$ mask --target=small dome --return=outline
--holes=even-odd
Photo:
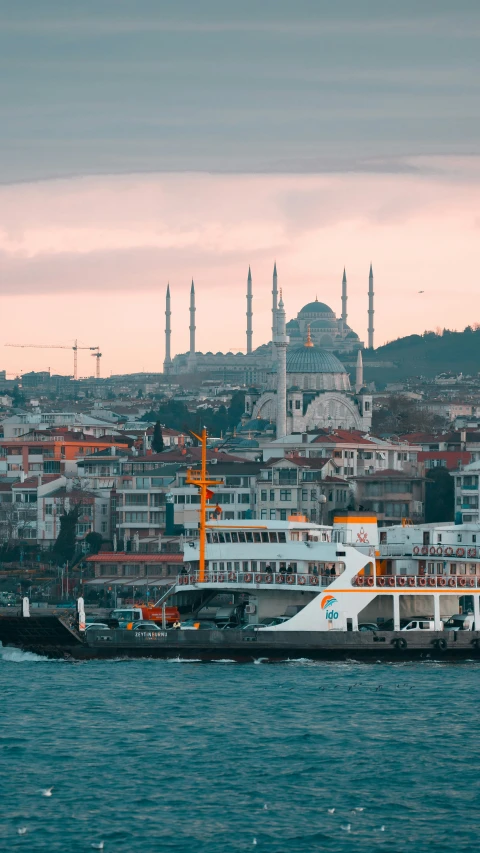
[[[286,323],[286,328],[289,329],[299,329],[299,324],[297,319],[292,319]]]
[[[354,339],[358,340],[359,338],[357,334],[355,332],[351,331],[346,335],[347,340],[348,339]]]
[[[286,365],[287,373],[334,373],[332,374],[346,373],[346,369],[336,356],[316,346],[302,346],[287,350],[286,359]]]
[[[335,315],[330,307],[324,303],[315,301],[304,306],[299,313],[299,316],[306,314],[328,314],[334,317]]]

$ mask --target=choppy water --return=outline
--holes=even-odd
[[[478,709],[480,666],[431,664],[373,665],[296,662],[275,665],[168,661],[53,662],[11,650],[0,650],[0,850],[89,852],[103,841],[105,852],[171,853],[222,853],[255,849],[272,853],[307,851],[415,853],[476,850],[480,841],[478,810],[480,803]],[[40,792],[54,786],[50,798]]]

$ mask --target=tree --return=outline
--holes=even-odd
[[[53,552],[60,562],[71,561],[74,557],[76,545],[76,525],[79,517],[80,509],[80,505],[76,505],[72,508],[65,511],[60,518],[60,530],[56,541],[53,547]]]
[[[454,479],[448,472],[445,467],[439,467],[426,471],[426,478],[425,519],[426,523],[453,521],[454,517]]]
[[[103,541],[103,537],[99,532],[91,531],[86,535],[85,540],[88,546],[90,554],[97,554],[100,550]]]
[[[162,431],[160,421],[157,421],[155,424],[153,436],[152,441],[152,448],[155,453],[159,453],[163,452],[164,448],[164,443]]]
[[[445,427],[444,419],[431,412],[416,401],[404,395],[399,394],[388,397],[380,408],[373,411],[372,428],[373,433],[402,434],[417,432],[431,432]]]

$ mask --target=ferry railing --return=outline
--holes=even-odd
[[[248,584],[253,586],[263,584],[278,587],[282,586],[303,589],[307,587],[327,587],[334,580],[334,576],[320,576],[311,574],[293,573],[239,572],[217,572],[213,573],[206,573],[204,583],[215,583],[226,584],[233,583]],[[187,586],[199,583],[199,574],[178,575],[177,584]]]
[[[393,588],[400,588],[409,589],[413,588],[448,589],[462,589],[467,594],[469,590],[480,588],[480,576],[452,575],[422,575],[418,576],[406,575],[380,575],[375,579],[371,576],[366,577],[362,576],[357,576],[352,579],[352,587],[367,587],[384,588],[387,590]]]

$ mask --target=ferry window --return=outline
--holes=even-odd
[[[247,541],[245,532],[241,531],[238,534],[238,541],[244,543]]]
[[[245,561],[242,563],[243,571],[246,572],[248,571],[248,561]]]
[[[220,562],[219,565],[219,569],[220,571],[224,571],[225,566],[224,562]]]
[[[472,543],[476,543],[477,538],[475,534],[473,535],[472,536]]]
[[[460,543],[462,542],[462,534],[457,534],[457,542]]]
[[[429,574],[434,574],[434,563],[429,561],[427,569]]]
[[[219,532],[218,536],[220,544],[225,542],[225,537],[223,532]]]
[[[470,564],[469,571],[470,575],[475,575],[476,573],[476,565],[474,564]]]
[[[328,535],[326,533],[322,533],[322,541],[328,541]]]
[[[286,564],[285,562],[281,562],[280,561],[279,568],[280,573],[284,573],[286,570]]]
[[[257,561],[251,561],[251,571],[254,572],[257,570]]]
[[[212,540],[212,536],[210,532],[207,532],[206,537],[207,543],[211,544]]]
[[[212,540],[214,543],[218,543],[219,539],[218,537],[218,533],[217,532],[213,532],[212,535]]]
[[[229,573],[232,569],[232,564],[231,562],[227,562],[227,570]]]
[[[265,572],[266,566],[266,562],[264,561],[260,561],[260,572]]]
[[[269,541],[275,543],[277,542],[277,534],[274,532],[270,532],[269,535]]]
[[[437,542],[440,543],[442,542],[442,534],[438,534],[437,538]]]
[[[340,574],[345,571],[345,564],[342,562],[340,562],[336,564],[337,572],[337,574]]]
[[[217,562],[213,562],[212,565],[212,569],[215,573],[217,570]]]
[[[259,532],[254,532],[253,535],[253,541],[256,542],[256,543],[261,542],[261,536]]]
[[[235,572],[239,572],[240,570],[240,563],[241,562],[235,561],[233,565],[234,565],[234,570]]]
[[[225,541],[226,542],[230,543],[231,541],[231,534],[228,532],[226,532],[224,533]]]
[[[245,534],[247,543],[252,543],[253,541],[253,536],[252,532],[246,532]]]
[[[456,575],[456,563],[451,563],[450,566],[450,574],[452,575]]]
[[[278,535],[278,539],[279,543],[285,543],[286,541],[286,536],[285,532],[279,532]]]
[[[238,535],[236,532],[232,532],[231,535],[231,539],[232,543],[236,543],[240,540],[238,540]]]
[[[270,568],[274,574],[276,571],[276,562],[272,561],[271,561],[269,565],[270,565]]]
[[[459,564],[458,569],[458,574],[461,575],[465,575],[466,573],[466,568],[465,564]]]
[[[292,531],[290,535],[291,542],[292,541],[299,541],[299,536],[298,532],[294,531]]]
[[[437,573],[438,575],[442,575],[444,572],[443,563],[437,563]]]
[[[268,536],[268,532],[262,532],[261,534],[261,538],[262,542],[268,542],[269,540]]]

